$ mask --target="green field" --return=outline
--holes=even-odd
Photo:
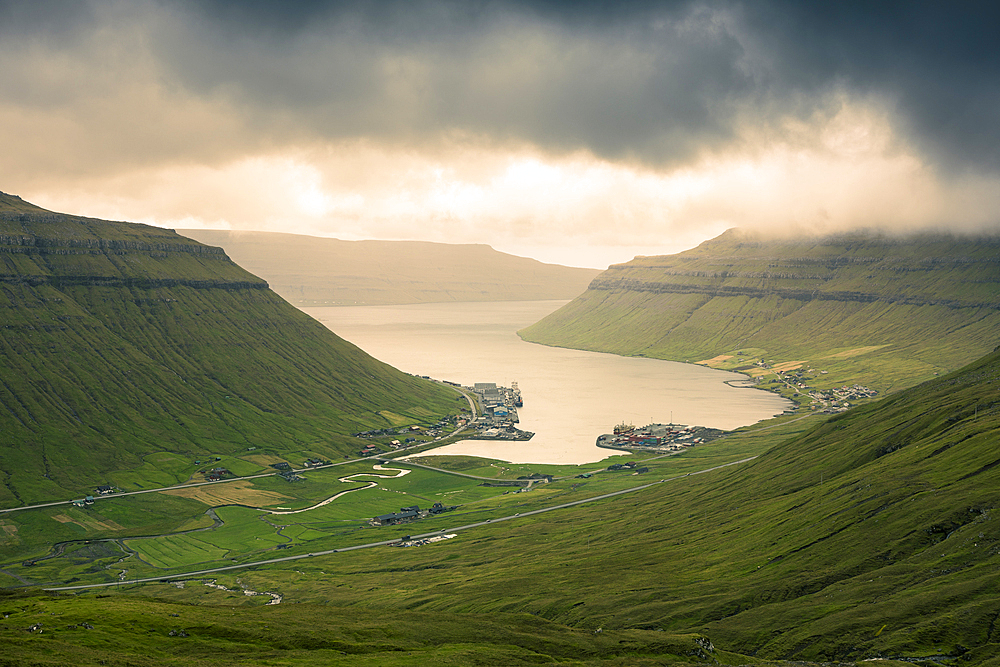
[[[474,618],[500,619],[525,614],[566,640],[584,636],[587,655],[571,654],[580,665],[596,659],[606,637],[661,637],[663,641],[612,659],[624,664],[699,662],[693,653],[672,654],[679,637],[708,636],[716,649],[705,659],[723,664],[750,664],[749,654],[768,660],[852,661],[874,657],[968,657],[972,664],[999,664],[990,621],[1000,610],[996,591],[1000,538],[991,518],[1000,501],[992,443],[1000,429],[1000,356],[999,352],[959,372],[832,418],[815,415],[786,417],[749,428],[679,455],[644,459],[650,471],[641,475],[604,471],[583,480],[569,474],[599,465],[530,469],[565,476],[526,493],[511,493],[454,475],[418,470],[317,510],[278,518],[246,507],[216,508],[224,526],[188,535],[124,541],[137,552],[127,556],[111,542],[74,542],[63,555],[26,568],[11,558],[0,566],[9,576],[56,582],[115,581],[124,568],[128,579],[339,548],[518,514],[652,481],[666,480],[640,492],[532,516],[521,516],[458,533],[456,538],[415,548],[378,547],[220,573],[212,578],[234,590],[276,591],[304,618],[314,613],[358,622],[416,614],[413,622],[449,636]],[[52,610],[109,600],[119,611],[136,601],[171,600],[177,613],[215,619],[195,626],[210,637],[238,607],[268,619],[263,600],[199,586],[198,579],[179,587],[173,583],[128,585],[51,600]],[[453,512],[404,526],[371,529],[362,517],[453,492],[467,494]],[[195,501],[158,495],[103,500],[73,516],[84,522],[149,511],[161,500],[193,508]],[[307,503],[308,489],[327,493],[343,475],[371,471],[371,462],[309,472],[310,482],[294,484],[298,502]],[[435,464],[477,472],[524,473],[521,467],[463,458],[435,459]],[[459,655],[456,643],[434,648],[409,636],[398,640],[417,660]],[[51,509],[6,515],[4,522],[43,535],[41,524],[54,525]],[[506,660],[510,656],[470,640],[458,662]],[[377,639],[364,635],[354,646],[387,661]],[[753,461],[703,474],[687,474],[754,455]],[[323,660],[327,656],[316,646],[295,660]],[[89,650],[67,631],[64,650]],[[127,650],[122,628],[111,630],[119,652]],[[29,637],[16,645],[28,655],[40,655]],[[297,649],[286,644],[274,654],[292,661]],[[198,640],[193,658],[206,659],[211,650]]]
[[[856,661],[880,656],[990,665],[1000,661],[991,621],[999,612],[1000,533],[993,516],[999,504],[995,442],[1000,423],[1000,352],[955,373],[832,418],[809,415],[756,426],[678,455],[645,461],[651,472],[641,475],[601,472],[588,479],[559,479],[527,493],[502,493],[463,502],[456,511],[413,524],[382,529],[328,518],[297,522],[287,533],[294,547],[267,553],[300,554],[452,527],[487,518],[515,517],[458,533],[456,538],[413,548],[377,547],[218,574],[218,582],[231,588],[279,592],[287,603],[326,605],[332,614],[353,613],[357,619],[413,613],[461,624],[472,617],[523,614],[585,636],[658,633],[665,639],[697,633],[709,637],[717,648],[769,660]],[[255,560],[277,532],[251,509],[219,509],[227,524],[214,531],[150,541],[149,555],[161,565]],[[367,493],[395,500],[446,492],[460,477],[421,471],[379,485],[390,490],[345,495],[354,504]],[[206,605],[217,599],[192,580],[182,589],[173,584],[126,585],[113,594],[123,605],[134,596]],[[535,509],[663,479],[646,490],[538,515],[514,517]],[[703,474],[686,474],[755,454],[756,460]],[[171,572],[130,563],[129,576]],[[711,658],[748,665],[747,659],[718,651]],[[83,580],[82,565],[66,562],[63,570]],[[451,464],[478,471],[473,460],[458,459]],[[27,570],[5,563],[2,569],[24,577]],[[109,580],[113,569],[88,575]],[[240,601],[259,610],[259,598]],[[78,600],[94,599],[95,593],[81,593]]]
[[[386,468],[411,470],[406,476],[394,477],[395,470],[376,470],[370,460],[304,472],[305,481],[290,483],[276,476],[200,488],[209,496],[180,497],[163,493],[103,498],[85,508],[63,506],[5,514],[0,526],[9,526],[9,536],[3,543],[5,557],[0,566],[28,581],[46,584],[75,579],[78,584],[88,580],[68,557],[50,558],[25,567],[22,562],[51,554],[56,543],[71,542],[75,545],[94,539],[117,540],[120,547],[108,555],[103,564],[117,563],[122,549],[135,552],[126,566],[130,578],[231,563],[232,559],[245,560],[342,547],[415,531],[425,532],[452,525],[520,512],[636,486],[654,479],[679,476],[758,454],[776,440],[803,431],[822,418],[814,417],[772,420],[767,427],[747,427],[704,447],[695,447],[677,455],[612,457],[600,463],[571,466],[512,464],[469,457],[420,456],[418,462],[467,474],[507,481],[532,474],[555,475],[556,481],[536,484],[530,493],[515,493],[519,488],[483,486],[480,480],[388,462]],[[415,505],[426,508],[436,502],[457,508],[436,518],[425,519],[413,527],[371,529],[367,518]],[[301,510],[348,489],[357,489],[324,506],[290,514],[273,514],[247,506],[257,493],[269,494],[259,506],[276,511]],[[632,459],[650,469],[642,475],[604,471],[609,463]],[[116,571],[97,569],[92,574],[91,581],[108,581]],[[160,454],[156,456],[185,466],[183,458]],[[586,479],[576,478],[581,473],[597,473]],[[285,552],[274,549],[280,544],[293,550]],[[224,523],[212,529],[215,517]],[[368,481],[377,481],[377,486],[367,489]],[[205,513],[214,507],[214,517]]]

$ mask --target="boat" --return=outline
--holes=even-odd
[[[634,424],[622,422],[614,427],[614,435],[621,435],[633,432],[635,428]]]

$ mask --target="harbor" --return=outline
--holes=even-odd
[[[628,423],[621,423],[613,428],[613,433],[600,435],[597,439],[596,445],[602,448],[623,451],[644,451],[664,453],[676,452],[717,439],[725,434],[724,430],[699,426],[692,426],[673,424],[651,424],[638,428]]]
[[[740,390],[725,384],[725,380],[742,380],[746,377],[693,364],[681,364],[648,358],[626,357],[525,343],[515,333],[563,305],[557,302],[489,303],[442,303],[405,306],[312,308],[305,309],[340,335],[381,360],[413,375],[434,377],[464,392],[476,403],[476,395],[463,389],[485,381],[510,387],[516,379],[522,394],[523,407],[517,407],[517,428],[535,435],[524,441],[479,437],[466,423],[465,439],[433,450],[435,455],[471,456],[523,463],[582,464],[599,461],[611,454],[627,454],[595,446],[596,438],[622,420],[643,425],[658,421],[697,424],[731,430],[777,414],[793,404],[770,392]],[[372,438],[369,442],[378,445],[383,440],[428,439],[421,432],[399,433],[405,424],[386,423],[379,426],[396,432]],[[462,414],[456,420],[473,420],[480,415]],[[677,417],[672,420],[664,405]]]
[[[534,436],[533,432],[521,430],[514,425],[519,424],[518,408],[523,407],[523,397],[516,381],[509,387],[500,386],[495,383],[476,383],[471,387],[466,387],[476,398],[480,407],[480,415],[473,424],[476,431],[475,439],[484,440],[501,440],[522,441],[529,440]]]

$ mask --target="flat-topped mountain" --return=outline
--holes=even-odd
[[[182,234],[210,245],[221,246],[240,265],[267,280],[273,290],[293,304],[301,306],[334,305],[397,304],[461,301],[500,301],[570,299],[582,293],[599,271],[594,269],[567,267],[502,253],[482,244],[450,244],[410,241],[349,241],[283,233],[212,230],[177,230]]]
[[[0,465],[5,481],[0,490],[0,505],[9,506],[91,490],[96,484],[116,481],[116,472],[143,469],[153,484],[183,481],[191,471],[165,469],[153,452],[175,452],[194,459],[210,454],[246,453],[249,448],[286,455],[334,457],[355,449],[349,434],[358,430],[422,421],[454,409],[453,392],[402,373],[374,359],[286,303],[260,279],[233,263],[220,248],[206,246],[165,229],[137,224],[90,219],[45,211],[10,195],[0,194],[0,439]]]
[[[1000,329],[1000,238],[927,235],[899,238],[862,233],[793,240],[770,240],[735,229],[691,250],[670,256],[642,257],[609,268],[592,282],[588,291],[563,308],[519,333],[527,340],[553,345],[694,362],[741,370],[777,366],[828,370],[830,382],[862,379],[884,389],[908,385],[971,361],[995,346],[995,332]]]
[[[262,655],[309,664],[372,658],[381,664],[404,662],[482,664],[567,661],[582,664],[784,664],[868,662],[1000,665],[997,637],[1000,529],[993,521],[1000,498],[1000,348],[960,369],[831,418],[813,415],[746,429],[673,457],[632,455],[644,464],[633,472],[563,470],[529,494],[481,495],[483,477],[450,475],[447,485],[429,469],[413,470],[399,487],[380,465],[379,501],[349,494],[356,505],[340,514],[271,513],[226,497],[126,496],[83,507],[47,507],[0,517],[7,559],[0,571],[7,586],[98,581],[101,594],[47,595],[7,592],[9,618],[0,628],[10,661],[171,663],[182,640],[187,661],[202,665],[225,654],[250,661]],[[128,478],[155,486],[178,476],[165,460],[237,451],[338,453],[345,424],[409,419],[443,408],[456,397],[369,359],[284,303],[216,250],[183,250],[192,242],[162,230],[22,210],[4,212],[2,368],[0,372],[0,453],[9,504],[89,481],[96,471],[132,469]],[[932,321],[902,318],[893,308],[972,310],[980,317],[941,334],[977,346],[997,329],[959,338],[996,312],[949,284],[940,303],[896,303],[874,287],[858,298],[838,268],[866,264],[874,285],[893,266],[912,278],[915,259],[877,238],[858,257],[885,250],[879,261],[826,260],[796,265],[832,266],[826,298],[724,295],[712,299],[744,299],[747,318],[785,300],[802,309],[821,304],[880,304],[883,322],[867,334],[906,339],[884,322],[930,328]],[[409,526],[373,527],[362,516],[405,493],[422,501],[456,497],[464,483],[477,490],[457,512]],[[934,263],[967,280],[991,281],[989,245],[943,240]],[[793,273],[792,249],[766,248],[770,273]],[[926,281],[911,279],[896,290],[900,301],[929,300]],[[261,590],[286,601],[279,606],[237,608]],[[254,479],[258,495],[288,488],[287,481]],[[454,467],[477,474],[494,466],[458,458]],[[438,543],[396,549],[407,540],[436,532]],[[737,311],[731,301],[709,304],[720,321]],[[618,297],[679,292],[618,289]],[[286,501],[304,507],[312,489]],[[192,274],[178,277],[171,267],[182,264]],[[823,338],[816,328],[797,335]]]

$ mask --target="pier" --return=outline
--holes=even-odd
[[[517,408],[523,406],[523,400],[518,384],[514,381],[510,387],[499,386],[494,383],[477,383],[467,389],[474,393],[480,403],[481,415],[474,424],[476,431],[474,439],[499,440],[530,440],[534,433],[515,428],[519,421]]]
[[[600,435],[595,444],[599,447],[624,451],[647,451],[664,453],[677,452],[696,445],[707,443],[724,435],[727,431],[700,426],[690,426],[674,424],[652,424],[638,428],[624,423],[616,426],[613,433]]]

